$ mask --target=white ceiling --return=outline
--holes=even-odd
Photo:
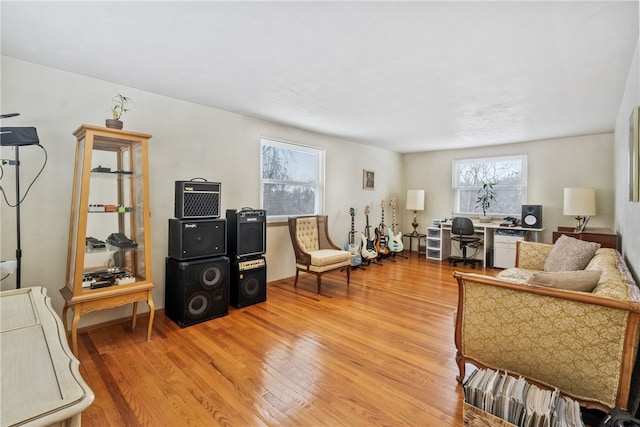
[[[310,2],[131,1],[127,2],[26,2],[1,1],[1,53],[8,56],[192,102],[265,119],[400,152],[466,147],[608,132],[613,130],[639,31],[638,1],[536,1]]]

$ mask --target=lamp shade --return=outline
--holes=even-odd
[[[424,190],[408,190],[407,192],[406,205],[406,209],[409,210],[420,211],[424,210]]]
[[[565,215],[588,216],[596,215],[595,190],[592,188],[564,188],[564,207],[563,214]]]

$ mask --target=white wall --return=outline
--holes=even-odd
[[[426,209],[419,214],[419,222],[424,226],[430,225],[433,218],[451,218],[453,206],[452,177],[452,161],[458,159],[515,154],[527,154],[528,162],[528,173],[527,204],[543,205],[543,226],[546,230],[542,233],[541,241],[552,242],[552,232],[559,226],[574,226],[575,222],[572,217],[563,216],[563,188],[568,187],[584,186],[596,188],[597,215],[590,218],[589,227],[614,227],[614,191],[613,154],[614,142],[613,133],[587,136],[554,139],[467,149],[436,151],[405,155],[405,188],[425,189]],[[407,225],[411,222],[408,216],[404,218]]]
[[[640,202],[629,202],[628,197],[629,134],[629,119],[633,107],[640,104],[640,38],[639,36],[629,74],[616,123],[615,134],[615,184],[616,192],[615,205],[616,209],[615,222],[616,229],[622,236],[621,251],[627,263],[634,274],[636,281],[640,282]]]
[[[164,307],[164,260],[168,250],[168,219],[174,216],[174,181],[199,177],[222,182],[221,210],[259,206],[259,139],[263,136],[324,148],[326,152],[326,195],[325,212],[330,218],[330,231],[335,242],[343,245],[350,227],[349,207],[357,208],[356,229],[363,230],[365,205],[379,206],[381,198],[392,196],[402,197],[402,155],[237,114],[231,113],[17,60],[4,56],[1,65],[1,87],[2,113],[19,112],[21,116],[1,121],[3,126],[36,126],[42,144],[48,151],[48,162],[42,175],[34,185],[21,207],[23,266],[22,287],[40,285],[47,287],[55,309],[60,313],[64,302],[58,291],[65,282],[71,196],[75,151],[75,139],[72,133],[83,123],[103,126],[114,94],[120,92],[133,99],[132,111],[123,117],[126,129],[153,134],[149,147],[152,232],[152,280],[159,286],[154,292],[156,307]],[[286,226],[269,226],[267,230],[267,248],[268,282],[294,275],[294,258]],[[15,259],[16,238],[15,210],[0,202],[0,260]],[[24,191],[44,159],[38,147],[25,147],[20,150],[21,166],[21,186]],[[128,316],[130,306],[82,316],[80,326]],[[11,200],[15,199],[14,189],[15,167],[4,166],[4,176],[0,182]],[[376,174],[376,191],[362,190],[362,169],[374,170]],[[0,158],[14,159],[14,148],[2,147]],[[0,283],[3,290],[16,288],[13,276]],[[379,222],[380,209],[373,209],[370,221],[374,224]]]

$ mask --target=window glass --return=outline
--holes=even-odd
[[[289,216],[321,214],[323,205],[324,173],[324,150],[291,143],[287,143],[263,138],[261,142],[261,207],[267,211],[269,221],[285,219]]]
[[[492,183],[495,194],[495,199],[488,210],[486,215],[503,216],[521,215],[521,206],[526,203],[526,186],[527,178],[526,173],[527,155],[522,155],[511,156],[454,160],[453,167],[454,215],[482,215],[482,209],[477,203],[483,183]]]

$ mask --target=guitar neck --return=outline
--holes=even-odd
[[[396,232],[396,219],[395,208],[393,208],[392,211],[392,230],[395,235]]]
[[[354,215],[352,215],[351,218],[351,226],[350,239],[350,243],[351,245],[355,244],[355,240],[354,237],[355,233],[354,222]]]

